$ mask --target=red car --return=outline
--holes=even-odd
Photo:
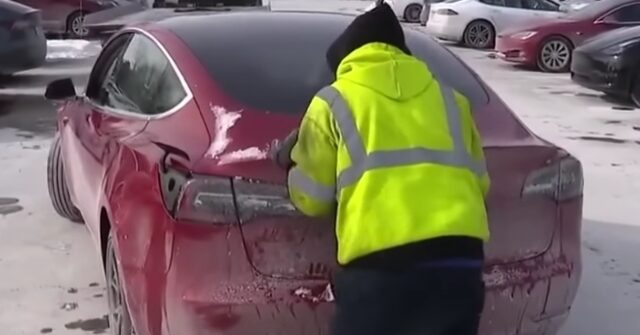
[[[115,7],[130,1],[128,0],[13,0],[19,3],[41,10],[43,28],[47,34],[60,34],[75,38],[85,37],[89,31],[83,27],[84,16],[88,14]]]
[[[570,68],[573,49],[588,39],[600,33],[622,27],[640,24],[640,0],[601,0],[590,4],[578,10],[568,13],[562,20],[544,21],[536,25],[503,31],[496,39],[496,49],[500,58],[510,62],[518,63],[537,68],[546,72],[567,72]]]
[[[236,335],[259,334],[326,334],[333,307],[332,274],[339,270],[335,257],[335,234],[332,222],[303,217],[287,200],[286,175],[266,157],[271,141],[283,138],[298,124],[313,94],[333,80],[324,56],[329,45],[353,19],[352,15],[327,13],[255,11],[179,16],[119,31],[106,44],[90,76],[85,95],[76,95],[70,78],[51,82],[45,96],[61,105],[58,110],[58,131],[49,153],[48,172],[50,195],[56,212],[74,221],[85,221],[105,267],[111,322],[117,334],[178,335],[215,334]],[[477,75],[444,47],[423,32],[407,28],[407,41],[414,54],[428,63],[435,75],[470,98],[483,139],[493,184],[488,205],[493,239],[487,246],[486,282],[488,291],[481,334],[554,334],[568,315],[581,277],[581,227],[583,176],[580,162],[563,150],[533,134]]]

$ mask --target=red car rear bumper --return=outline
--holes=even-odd
[[[495,48],[498,52],[498,57],[506,61],[531,66],[535,66],[537,62],[537,44],[534,39],[535,37],[526,40],[515,38],[508,36],[498,36],[496,39],[496,46]]]
[[[127,295],[134,323],[139,332],[152,335],[169,334],[191,335],[210,334],[240,335],[253,334],[327,334],[333,309],[333,296],[327,279],[293,279],[269,277],[257,273],[247,260],[240,228],[236,226],[223,227],[176,224],[174,232],[168,233],[164,243],[167,266],[165,273],[157,273],[130,271],[127,276]],[[575,296],[581,272],[580,243],[581,199],[558,207],[559,225],[547,252],[527,260],[513,263],[487,266],[485,273],[487,296],[481,328],[481,335],[508,334],[546,335],[563,324]]]

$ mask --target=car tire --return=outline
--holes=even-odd
[[[89,13],[82,11],[77,11],[70,14],[67,19],[67,35],[71,38],[83,38],[87,37],[89,33],[88,29],[81,27],[84,21],[84,17]]]
[[[110,230],[107,240],[105,251],[105,270],[107,290],[107,295],[109,312],[108,316],[110,328],[113,335],[134,335],[135,333],[127,306],[123,289],[121,285],[121,279],[113,241],[113,234]]]
[[[563,37],[557,36],[545,40],[539,47],[537,59],[537,67],[544,72],[559,73],[567,72],[570,70],[573,47],[570,41]]]
[[[49,195],[53,206],[56,212],[61,216],[74,222],[81,223],[83,220],[80,212],[73,204],[71,200],[69,191],[65,177],[65,173],[61,155],[61,144],[59,135],[56,135],[50,148],[47,163],[47,178]]]
[[[469,23],[465,29],[463,35],[463,43],[465,46],[477,49],[489,49],[494,47],[495,43],[495,29],[491,23],[485,20],[476,20]]]
[[[405,21],[412,23],[416,23],[420,22],[420,18],[422,9],[422,4],[412,3],[405,8],[403,15]]]

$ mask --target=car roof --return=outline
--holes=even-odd
[[[201,34],[208,31],[214,30],[218,33],[240,37],[251,32],[281,28],[285,28],[298,31],[302,34],[308,34],[312,36],[313,32],[321,29],[344,30],[358,14],[345,12],[324,11],[272,10],[270,11],[245,11],[218,13],[214,15],[207,14],[188,16],[176,16],[157,21],[151,24],[170,31],[179,37],[191,34]],[[425,33],[415,28],[404,26],[405,34],[423,34]],[[439,43],[432,39],[426,37],[425,42],[439,47]]]
[[[185,20],[179,16],[171,17],[157,21],[155,24],[173,31],[178,30],[182,32],[189,30],[198,30],[203,28],[212,23],[223,25],[230,25],[229,28],[237,30],[239,20],[245,20],[243,26],[247,25],[251,26],[267,24],[276,24],[285,25],[294,24],[301,20],[308,21],[306,20],[316,21],[321,20],[328,21],[337,20],[343,22],[349,22],[357,15],[352,13],[328,11],[308,10],[272,10],[270,11],[228,12],[215,13],[215,15],[210,15],[210,13],[201,13]],[[283,22],[283,19],[288,20]]]

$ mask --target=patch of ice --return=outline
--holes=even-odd
[[[327,284],[327,285],[324,292],[323,291],[322,298],[325,300],[323,301],[331,302],[335,301],[335,298],[331,284]]]
[[[215,117],[215,133],[214,138],[206,154],[207,157],[212,158],[217,158],[224,151],[231,141],[227,134],[230,128],[233,127],[236,122],[241,116],[242,110],[236,112],[227,110],[223,107],[210,104],[210,108]]]
[[[257,147],[251,147],[244,149],[239,150],[223,155],[220,159],[220,164],[225,164],[239,162],[264,159],[267,157],[267,152],[265,149],[264,151]]]
[[[314,296],[312,290],[308,288],[302,287],[298,288],[293,292],[295,296],[315,303],[322,302],[331,302],[335,301],[335,299],[331,285],[332,284],[327,284],[324,291],[318,296]]]
[[[312,294],[312,291],[308,288],[300,287],[294,291],[294,295],[298,296],[299,297],[308,296]]]

